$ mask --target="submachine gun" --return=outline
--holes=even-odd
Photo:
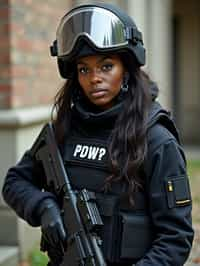
[[[75,266],[79,265],[86,266],[107,266],[100,247],[101,241],[98,235],[98,231],[102,228],[103,224],[102,220],[95,202],[95,194],[85,189],[82,190],[78,193],[72,190],[66,170],[59,150],[55,139],[53,127],[51,123],[47,123],[42,130],[32,147],[31,152],[37,160],[41,161],[44,168],[48,186],[52,185],[58,196],[62,195],[63,201],[62,208],[64,225],[68,232],[67,247],[65,250],[63,260],[60,266]]]

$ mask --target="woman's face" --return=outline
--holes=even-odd
[[[77,63],[78,80],[81,87],[82,87],[83,91],[86,96],[90,101],[92,103],[104,110],[108,109],[113,106],[115,97],[117,96],[120,90],[121,85],[123,81],[125,70],[124,66],[118,54],[114,55],[95,55],[83,57],[78,60]]]

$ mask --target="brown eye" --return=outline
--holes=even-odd
[[[89,71],[90,70],[86,67],[78,67],[78,72],[81,74],[87,74]]]
[[[113,64],[109,63],[107,63],[102,66],[102,70],[106,72],[110,71],[113,67]]]

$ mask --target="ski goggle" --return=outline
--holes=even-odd
[[[83,7],[85,8],[76,10],[76,9],[63,17],[58,28],[56,35],[56,40],[51,48],[51,52],[53,56],[63,57],[69,55],[72,51],[75,45],[77,40],[81,37],[86,38],[98,49],[103,49],[116,48],[120,47],[127,46],[129,41],[135,42],[137,43],[138,41],[142,42],[142,36],[136,27],[126,27],[119,17],[114,14],[109,10],[98,7]]]

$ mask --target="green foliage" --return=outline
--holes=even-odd
[[[35,249],[31,252],[30,257],[30,266],[46,266],[48,262],[48,258],[42,251],[41,253],[39,249]]]
[[[191,175],[191,178],[197,174],[200,176],[200,160],[189,160],[187,161],[188,173],[190,177]]]
[[[192,214],[193,218],[193,222],[197,224],[200,224],[200,160],[188,160],[187,165],[188,172],[191,188],[192,197],[193,205],[193,209]]]

